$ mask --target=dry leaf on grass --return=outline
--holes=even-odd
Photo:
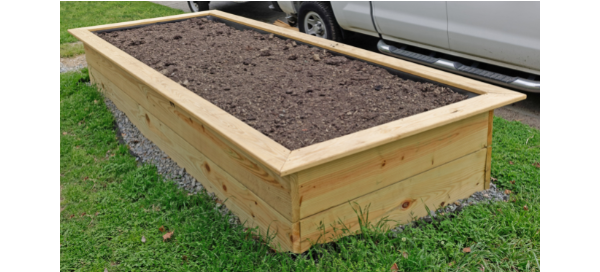
[[[183,255],[182,258],[183,261],[187,261],[187,256],[185,255]]]
[[[515,181],[513,180],[509,182],[512,184],[515,184]]]
[[[485,267],[482,265],[481,264],[479,270],[481,271],[485,271]]]
[[[523,207],[524,210],[528,210],[528,208],[526,205],[524,206]]]
[[[506,194],[511,194],[512,192],[512,191],[507,189],[503,192]]]
[[[171,238],[173,234],[174,231],[170,231],[172,232],[169,232],[164,235],[163,236],[163,241],[165,241]]]
[[[493,177],[491,177],[491,181],[495,182],[496,180],[497,182],[497,179]]]
[[[408,258],[408,253],[404,251],[399,251],[401,250],[397,251],[400,252],[404,258]]]
[[[511,161],[509,161],[509,164],[511,165],[515,164]]]
[[[540,168],[540,163],[537,163],[537,162],[532,165],[538,168]]]
[[[141,241],[143,243],[147,242],[146,241],[146,240],[145,236],[142,236]]]
[[[449,265],[447,266],[451,267],[456,263],[453,261],[447,264]]]
[[[395,262],[391,267],[391,271],[394,272],[400,271],[399,270],[399,268],[397,264]]]
[[[66,132],[61,133],[64,135],[65,135],[69,134]]]
[[[470,253],[471,251],[470,247],[465,247],[464,249],[463,247],[463,252],[466,253]]]
[[[159,227],[159,231],[162,232],[164,232],[165,231],[164,226],[160,226],[162,227]]]

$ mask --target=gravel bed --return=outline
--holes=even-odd
[[[131,123],[126,115],[117,108],[111,100],[105,98],[105,103],[115,118],[118,130],[117,132],[125,144],[129,146],[131,152],[139,163],[149,163],[156,166],[160,174],[168,180],[171,180],[177,184],[179,188],[183,189],[193,194],[203,191],[204,186],[189,174],[168,156],[149,140],[143,136],[137,128]],[[468,198],[456,201],[438,210],[432,210],[430,215],[420,218],[426,222],[433,222],[439,213],[458,213],[465,207],[481,203],[487,203],[495,201],[507,201],[510,197],[502,191],[498,189],[495,184],[491,183],[490,189],[482,191],[476,192]],[[213,192],[208,194],[217,202],[216,207],[224,216],[230,212],[225,205],[220,204],[223,200],[218,201]],[[392,229],[391,235],[401,232],[407,227],[411,226],[414,223],[409,223],[405,225],[400,225]],[[239,218],[232,213],[230,223],[236,225],[241,224]]]
[[[134,155],[139,164],[148,163],[157,167],[158,173],[163,176],[165,180],[174,182],[179,188],[187,191],[191,194],[195,194],[204,190],[203,185],[181,167],[166,154],[140,132],[135,125],[131,123],[127,116],[117,108],[115,104],[109,99],[105,97],[105,103],[115,118],[117,129],[117,135],[129,148],[130,153]],[[218,198],[212,193],[208,193],[216,202],[216,207],[225,217],[229,212],[226,206],[222,204],[223,200],[217,201]],[[230,223],[234,225],[239,225],[240,221],[238,217],[231,213]]]
[[[60,73],[63,73],[73,71],[77,71],[83,68],[87,67],[87,64],[81,64],[74,66],[70,66],[66,65],[61,62],[60,65]]]

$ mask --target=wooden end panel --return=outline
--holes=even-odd
[[[299,172],[298,174],[300,217],[301,219],[367,194],[373,192],[402,180],[426,171],[486,147],[488,132],[488,113],[484,113],[447,125],[365,151]]]
[[[491,110],[488,115],[488,126],[487,147],[487,153],[485,165],[484,184],[484,189],[486,190],[490,188],[491,176],[491,160],[492,148],[493,120],[494,112],[495,111]]]
[[[183,109],[156,92],[108,59],[86,46],[86,56],[89,64],[113,82],[117,87],[149,111],[172,130],[213,161],[282,214],[289,220],[293,219],[291,203],[289,178],[280,176],[221,136],[212,129]]]
[[[92,65],[89,65],[90,79],[102,89],[103,93],[123,112],[127,115],[130,121],[149,139],[200,182],[204,185],[207,190],[216,194],[220,199],[225,200],[225,205],[243,221],[247,221],[249,227],[258,226],[262,234],[278,232],[272,245],[275,249],[279,248],[284,251],[294,251],[293,242],[299,243],[298,227],[294,227],[291,222],[215,163],[181,137],[119,88],[109,80]]]
[[[330,241],[340,235],[348,235],[352,233],[342,233],[340,222],[352,232],[360,230],[356,210],[362,209],[364,214],[368,213],[368,218],[371,223],[375,224],[385,217],[391,220],[387,224],[391,227],[398,223],[406,223],[411,221],[413,216],[420,217],[427,215],[425,207],[434,210],[451,202],[468,197],[473,193],[481,190],[483,182],[481,178],[484,172],[483,166],[486,158],[487,149],[483,148],[475,152],[422,173],[356,199],[311,216],[300,221],[301,249],[306,250],[315,242],[322,243]]]

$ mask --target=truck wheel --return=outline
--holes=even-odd
[[[187,1],[189,7],[191,12],[198,12],[202,11],[209,10],[209,1]]]
[[[300,31],[314,36],[328,39],[336,41],[341,41],[342,39],[340,28],[336,21],[332,10],[329,4],[321,2],[303,2],[299,9],[298,16],[298,26]]]

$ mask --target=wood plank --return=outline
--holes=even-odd
[[[483,113],[487,113],[490,109],[491,105],[495,103],[497,97],[493,95],[483,95],[476,97],[429,111],[394,121],[378,126],[309,146],[292,151],[281,171],[282,176],[297,172],[341,158],[348,156],[404,138],[412,136],[425,131],[439,127]]]
[[[154,92],[199,121],[217,133],[223,138],[244,152],[249,156],[266,166],[274,172],[278,173],[290,152],[289,150],[258,131],[182,86],[102,39],[87,30],[81,29],[70,30],[70,32],[84,42],[84,46],[91,48],[115,67],[125,71],[142,86],[136,89],[143,88]]]
[[[484,189],[486,190],[490,188],[491,176],[491,163],[492,145],[493,123],[494,112],[495,111],[491,110],[488,115],[488,123],[487,148],[487,152],[485,168],[484,185]]]
[[[301,250],[307,250],[311,245],[311,241],[327,242],[340,233],[341,225],[337,222],[341,222],[352,232],[359,230],[358,217],[354,210],[363,209],[369,205],[368,218],[371,223],[375,224],[385,217],[390,220],[386,225],[392,227],[399,223],[403,224],[412,221],[413,217],[421,217],[427,215],[425,205],[434,210],[446,204],[469,196],[473,193],[482,189],[483,166],[486,158],[486,150],[485,148],[453,161],[366,195],[304,219],[300,220]],[[334,225],[339,229],[334,231]]]
[[[280,27],[282,27],[296,31],[300,31],[299,30],[297,27],[293,27],[286,23],[278,19],[279,20],[277,20],[272,24]]]
[[[204,12],[188,13],[183,14],[154,18],[144,19],[132,21],[101,25],[79,28],[90,31],[97,31],[109,29],[129,27],[148,24],[178,20],[186,19],[196,17],[206,16],[210,14],[210,11],[202,11]]]
[[[202,183],[207,190],[216,194],[232,212],[236,214],[242,222],[247,221],[249,227],[258,226],[261,233],[265,234],[268,228],[270,233],[277,232],[276,238],[271,245],[275,248],[281,246],[281,250],[289,251],[294,249],[294,240],[298,248],[299,235],[298,224],[293,224],[237,180],[173,131],[150,112],[110,81],[91,64],[89,68],[91,80],[102,88],[104,94],[122,111],[127,115],[129,119],[141,132],[189,173]]]
[[[304,218],[369,193],[451,161],[486,147],[488,135],[488,113],[484,113],[460,121],[387,144],[298,172],[300,218]]]
[[[150,111],[189,143],[207,156],[252,191],[263,199],[288,219],[298,221],[298,216],[292,213],[290,190],[291,186],[287,177],[283,178],[272,170],[255,160],[247,153],[225,139],[203,122],[192,116],[183,108],[168,100],[154,90],[148,87],[142,82],[131,76],[124,70],[86,45],[87,62],[92,65],[100,72],[112,80],[114,84],[140,104]]]

